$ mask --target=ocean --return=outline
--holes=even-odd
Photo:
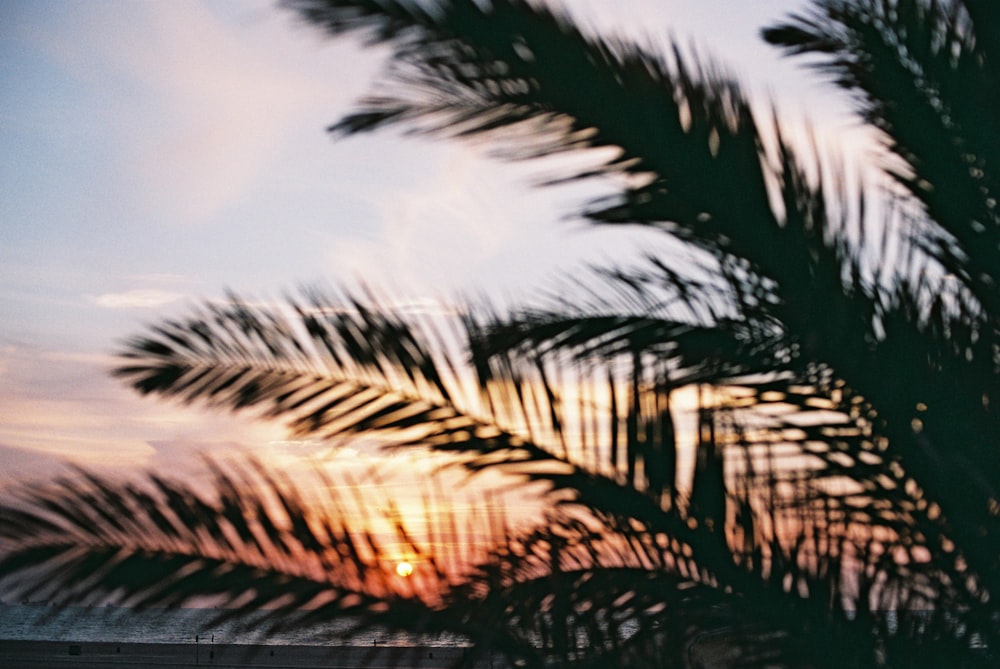
[[[344,643],[343,634],[349,626],[346,622],[332,623],[266,634],[261,630],[254,630],[252,624],[245,626],[246,619],[230,620],[219,625],[212,623],[219,611],[208,609],[194,609],[144,610],[113,607],[76,607],[58,608],[41,605],[7,605],[0,605],[0,640],[26,640],[49,641],[195,644],[260,644],[298,646],[336,646]],[[379,631],[353,637],[351,643],[364,645],[453,647],[465,645],[458,637],[422,638]]]
[[[251,618],[230,620],[221,624],[212,624],[219,611],[211,609],[133,609],[113,607],[77,607],[59,608],[42,605],[20,605],[0,604],[0,640],[60,641],[80,643],[87,642],[193,644],[256,644],[282,646],[338,646],[347,643],[365,646],[411,647],[463,647],[469,644],[457,636],[419,637],[378,630],[346,640],[344,634],[350,626],[346,621],[265,634],[262,629],[254,629]],[[977,633],[968,637],[969,647],[986,650],[983,640]],[[886,612],[891,634],[896,631],[897,620],[894,612]]]

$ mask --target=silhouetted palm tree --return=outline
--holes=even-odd
[[[394,124],[448,139],[488,134],[508,157],[525,158],[614,146],[614,158],[563,179],[623,175],[623,190],[583,212],[594,223],[649,225],[688,246],[687,259],[657,256],[594,271],[585,294],[503,314],[474,305],[461,320],[462,352],[455,352],[446,323],[408,318],[372,297],[307,295],[284,306],[209,305],[186,320],[165,323],[129,343],[119,374],[138,390],[287,421],[294,433],[329,438],[374,434],[389,448],[425,448],[453,454],[470,471],[496,469],[544,485],[553,512],[534,531],[506,532],[490,555],[442,564],[418,593],[388,585],[378,567],[379,541],[346,517],[336,499],[313,508],[273,475],[216,472],[217,501],[156,477],[151,490],[84,477],[5,509],[1,530],[9,548],[1,573],[20,576],[27,589],[62,584],[66,600],[117,593],[143,604],[178,603],[208,593],[249,609],[281,601],[268,620],[278,624],[348,615],[359,622],[427,633],[451,631],[530,666],[681,666],[729,648],[746,665],[841,666],[987,666],[1000,646],[1000,418],[1000,233],[995,166],[1000,157],[1000,10],[987,0],[815,0],[810,10],[764,32],[766,39],[809,61],[852,95],[857,111],[882,137],[881,181],[853,183],[786,141],[779,124],[754,111],[735,82],[707,59],[586,34],[559,12],[518,0],[446,0],[426,5],[398,0],[292,0],[287,4],[308,22],[332,34],[355,31],[394,50],[384,86],[332,130],[352,134]],[[692,476],[679,469],[679,423],[691,416],[697,460]],[[673,406],[692,387],[699,397],[693,413]]]

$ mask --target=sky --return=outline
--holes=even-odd
[[[335,140],[324,132],[371,86],[384,63],[384,50],[362,48],[354,39],[327,40],[268,0],[151,0],[147,2],[0,0],[0,483],[49,477],[68,460],[103,470],[174,467],[193,452],[251,447],[273,459],[293,461],[304,445],[288,440],[281,427],[138,397],[109,376],[116,350],[127,337],[199,300],[219,298],[228,287],[244,295],[273,299],[304,285],[342,285],[363,280],[402,298],[448,300],[464,294],[528,297],[549,279],[587,259],[624,260],[641,242],[590,229],[571,215],[601,188],[596,184],[540,190],[531,183],[545,174],[538,165],[504,164],[487,155],[483,147],[409,137],[395,131]],[[850,149],[864,145],[841,97],[759,40],[759,27],[805,5],[801,0],[573,0],[572,11],[598,30],[675,39],[719,58],[761,99],[773,99],[791,120],[811,119],[820,136]],[[344,448],[335,456],[354,462],[364,454]]]

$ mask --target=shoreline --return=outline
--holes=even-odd
[[[64,669],[86,669],[138,667],[216,667],[227,669],[249,669],[257,667],[307,669],[376,669],[392,667],[399,669],[442,669],[455,665],[469,649],[458,647],[421,646],[325,646],[200,643],[76,642],[68,641],[0,640],[0,665],[8,669],[38,669],[49,667]]]

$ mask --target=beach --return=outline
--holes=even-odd
[[[6,669],[40,669],[50,667],[61,669],[84,669],[148,667],[214,667],[229,669],[264,667],[273,668],[358,669],[362,668],[437,669],[453,666],[466,649],[455,647],[346,646],[297,646],[218,644],[128,643],[3,640],[0,644],[0,665]]]

